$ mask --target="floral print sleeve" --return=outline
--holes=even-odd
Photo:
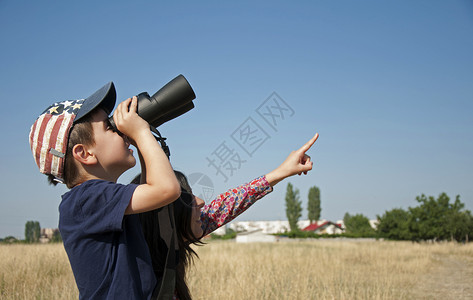
[[[246,184],[240,186],[236,188],[230,189],[226,192],[217,196],[217,198],[210,203],[204,206],[201,210],[201,218],[204,235],[208,234],[220,227],[231,221],[247,209],[258,200],[274,190],[263,175]]]

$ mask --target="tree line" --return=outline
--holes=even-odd
[[[473,236],[473,218],[471,212],[465,209],[465,205],[460,200],[459,194],[452,203],[446,193],[441,193],[437,198],[430,196],[428,197],[423,194],[416,197],[418,205],[414,207],[410,207],[406,210],[398,208],[387,211],[381,216],[377,216],[378,220],[377,231],[380,237],[395,240],[410,240],[414,241],[429,240],[439,241],[444,240],[453,240],[461,242],[467,242],[471,240]]]
[[[393,240],[427,241],[427,240],[438,241],[448,240],[462,242],[469,242],[473,237],[473,217],[470,211],[465,209],[465,204],[460,201],[460,195],[456,196],[455,201],[452,202],[446,193],[442,193],[437,197],[421,195],[416,197],[417,205],[406,210],[399,208],[392,209],[377,217],[376,230],[372,227],[368,218],[362,214],[351,215],[347,213],[343,217],[345,229],[343,236],[354,237],[360,237],[383,238]],[[301,232],[297,225],[298,221],[302,214],[302,202],[299,195],[299,190],[288,183],[285,199],[286,203],[286,210],[291,236],[298,237],[317,236]],[[321,211],[320,189],[314,186],[309,189],[308,198],[308,216],[311,224],[319,219]]]
[[[451,202],[446,193],[442,193],[437,198],[423,195],[415,197],[418,205],[407,209],[397,208],[387,211],[382,216],[378,215],[376,229],[372,227],[368,218],[362,214],[351,215],[347,213],[343,217],[345,229],[343,236],[354,237],[360,237],[383,238],[393,240],[427,241],[425,240],[439,241],[448,240],[462,242],[468,242],[473,239],[473,217],[470,211],[465,209],[465,204],[460,201],[460,195],[456,196],[455,201]],[[313,234],[302,233],[297,224],[302,214],[302,203],[299,190],[288,183],[285,197],[286,213],[292,237],[318,237]],[[314,186],[309,189],[307,207],[309,220],[311,224],[319,220],[321,215],[321,202],[320,189]],[[38,221],[27,221],[25,225],[25,238],[24,243],[38,243],[41,235],[41,228]],[[18,242],[15,237],[6,237],[0,241],[5,243]],[[58,232],[53,235],[51,242],[62,242]]]
[[[8,236],[0,240],[1,243],[38,243],[40,242],[41,234],[41,227],[39,222],[37,221],[27,221],[25,224],[25,228],[24,235],[25,233],[25,238],[24,240],[20,240],[12,236]],[[50,241],[51,242],[62,242],[62,239],[60,235],[59,231],[55,231]]]

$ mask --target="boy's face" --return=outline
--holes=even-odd
[[[95,145],[91,147],[98,160],[98,162],[105,171],[111,176],[116,180],[122,173],[136,165],[136,159],[134,158],[132,149],[129,149],[130,143],[117,133],[112,130],[109,123],[107,114],[101,109],[96,109],[92,114],[92,120],[91,122],[93,130]]]

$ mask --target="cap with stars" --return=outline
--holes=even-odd
[[[113,82],[109,82],[89,97],[85,99],[57,102],[48,107],[37,119],[32,126],[30,131],[29,138],[30,146],[35,160],[41,173],[53,175],[60,182],[64,182],[64,164],[69,136],[72,126],[99,106],[105,110],[109,115],[115,106],[116,96],[116,92]]]

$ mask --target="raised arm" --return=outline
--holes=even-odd
[[[143,161],[145,168],[142,174],[146,174],[146,182],[138,186],[135,190],[127,208],[124,214],[134,214],[151,210],[167,205],[177,199],[180,195],[180,186],[174,174],[174,172],[167,157],[154,137],[149,129],[149,124],[136,113],[137,105],[137,98],[133,96],[133,99],[128,99],[119,104],[113,116],[114,120],[117,125],[118,130],[127,136],[140,152],[140,161]]]
[[[248,183],[235,188],[230,189],[226,192],[220,195],[210,203],[204,206],[201,210],[201,214],[202,228],[205,235],[210,233],[229,222],[245,211],[258,200],[273,191],[273,186],[285,178],[298,174],[305,174],[312,169],[313,163],[310,157],[306,153],[319,137],[317,133],[309,141],[296,151],[291,152],[284,162],[278,167],[264,176],[262,176]]]

